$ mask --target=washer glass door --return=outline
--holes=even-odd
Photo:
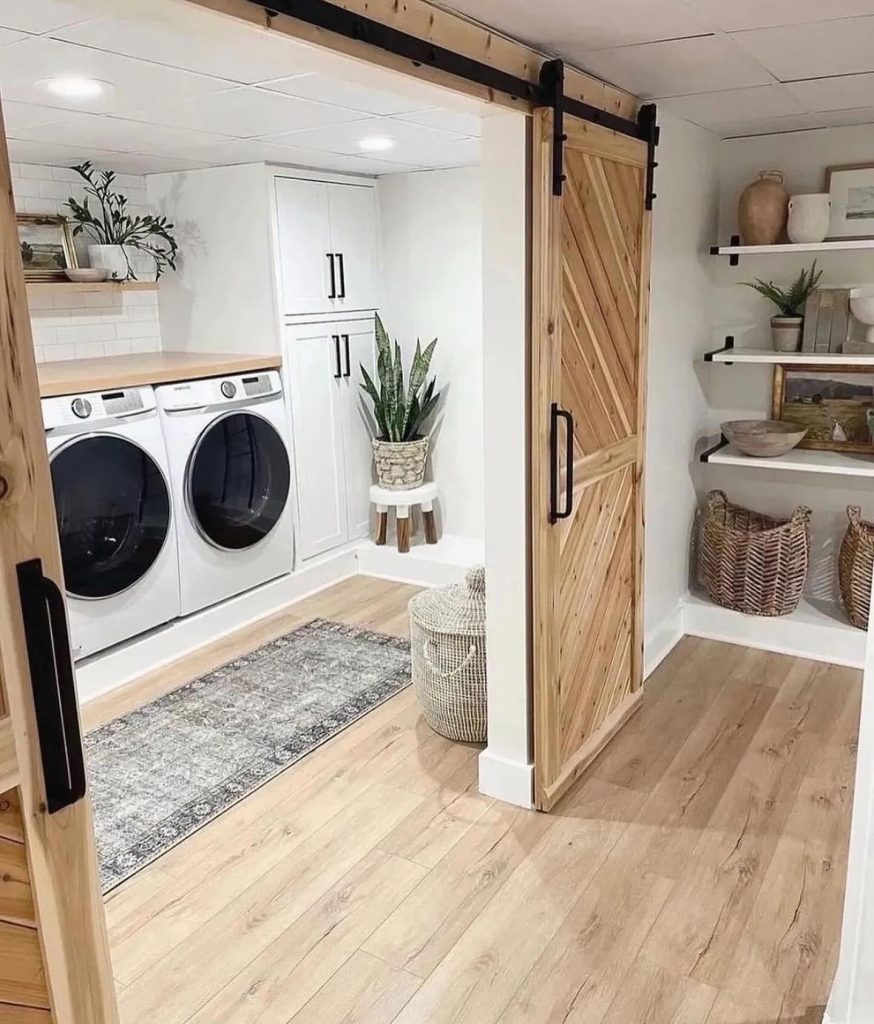
[[[171,508],[168,487],[161,470],[151,456],[133,442],[112,434],[94,434],[71,441],[52,456],[51,471],[66,588],[71,596],[95,599],[111,597],[125,591],[144,577],[158,557],[168,537],[171,523]]]
[[[189,460],[186,484],[188,509],[194,525],[206,540],[219,548],[237,550],[253,546],[265,537],[279,521],[286,506],[290,487],[290,465],[285,443],[273,425],[259,416],[249,413],[230,413],[212,422],[200,436]]]

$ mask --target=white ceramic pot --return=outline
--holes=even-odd
[[[90,265],[95,268],[106,269],[109,279],[117,281],[127,281],[131,276],[131,268],[126,247],[118,245],[89,245],[88,252]]]
[[[771,318],[771,330],[774,349],[779,352],[798,352],[801,346],[803,325],[804,320],[803,316],[794,317],[782,316],[776,316]]]
[[[830,199],[827,193],[821,194],[804,194],[791,196],[788,207],[787,235],[792,243],[817,243],[823,241],[828,234],[830,222]]]
[[[866,341],[870,344],[874,344],[874,286],[862,286],[850,290],[850,307],[853,314],[866,328]]]

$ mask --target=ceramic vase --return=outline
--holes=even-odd
[[[818,243],[823,241],[828,234],[830,223],[830,196],[826,193],[793,195],[788,204],[787,234],[792,243]]]
[[[784,186],[784,175],[778,171],[762,171],[755,181],[746,186],[740,197],[738,207],[738,221],[741,235],[745,245],[772,245],[778,242],[786,226],[788,211],[789,196]]]
[[[125,247],[120,245],[89,245],[88,254],[91,267],[105,269],[108,273],[108,279],[115,281],[125,281],[131,278],[131,267]]]
[[[804,320],[803,316],[792,317],[784,316],[776,316],[771,319],[771,326],[772,340],[775,351],[788,353],[799,351],[801,346],[803,325]]]

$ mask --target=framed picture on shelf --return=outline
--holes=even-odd
[[[868,164],[835,166],[827,169],[826,188],[830,197],[830,222],[829,237],[834,240],[849,238],[874,238],[874,163]]]
[[[812,449],[874,454],[874,368],[847,365],[803,367],[777,364],[774,370],[772,407],[772,419],[800,423],[809,431],[798,447]]]
[[[65,270],[78,267],[71,226],[66,219],[58,216],[19,214],[16,218],[18,227],[19,243],[25,278],[29,281],[57,281],[66,279]]]

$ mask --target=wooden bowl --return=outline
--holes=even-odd
[[[741,420],[722,423],[721,428],[726,437],[744,454],[755,457],[775,457],[786,453],[799,444],[807,434],[807,428],[800,424],[789,421],[757,420]]]
[[[77,283],[98,283],[106,280],[109,272],[104,268],[69,268],[65,270],[66,277],[72,282]]]

